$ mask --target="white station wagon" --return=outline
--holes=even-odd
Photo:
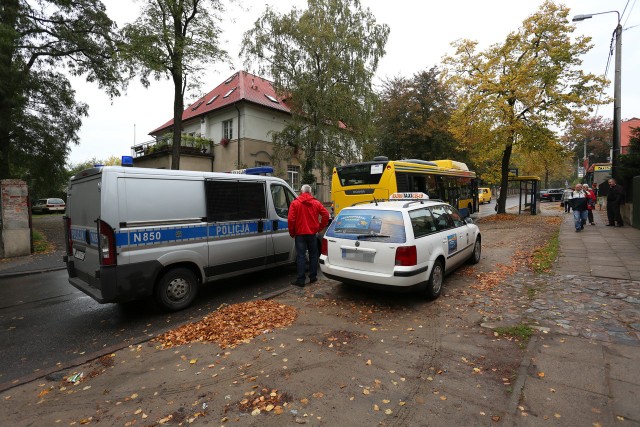
[[[338,281],[371,287],[403,288],[407,290],[422,290],[430,300],[437,298],[441,293],[444,276],[466,261],[474,264],[479,262],[481,255],[481,236],[479,228],[469,218],[463,219],[455,208],[441,201],[431,200],[424,193],[394,193],[389,201],[378,201],[344,208],[332,222],[323,239],[319,266],[325,276]]]

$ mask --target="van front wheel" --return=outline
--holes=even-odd
[[[168,311],[176,311],[184,309],[192,303],[197,293],[198,287],[198,282],[193,272],[186,268],[175,268],[165,273],[159,281],[155,290],[155,295],[157,303],[164,309]]]

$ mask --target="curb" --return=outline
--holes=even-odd
[[[56,267],[46,268],[34,270],[16,271],[14,272],[0,273],[0,279],[5,278],[9,278],[29,275],[38,274],[49,272],[62,270],[66,269],[66,266]]]

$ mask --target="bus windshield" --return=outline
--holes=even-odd
[[[374,163],[363,163],[344,166],[336,167],[336,171],[339,179],[342,186],[347,186],[369,184],[379,184],[382,174],[385,169],[387,162],[380,163],[376,162]]]

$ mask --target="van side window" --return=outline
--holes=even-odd
[[[282,218],[287,218],[288,216],[289,207],[294,199],[295,199],[295,195],[288,189],[281,185],[276,184],[271,186],[271,192],[275,210],[277,215]]]
[[[250,219],[259,219],[266,218],[266,208],[265,187],[263,182],[206,180],[205,183],[207,214],[207,222],[224,221],[238,221]]]

